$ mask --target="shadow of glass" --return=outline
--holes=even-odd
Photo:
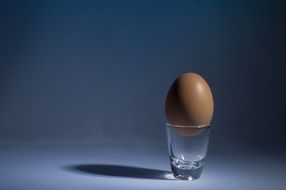
[[[170,180],[171,178],[171,173],[166,171],[154,169],[150,169],[137,167],[129,166],[116,165],[100,164],[83,164],[79,165],[71,165],[64,168],[69,170],[69,171],[85,173],[92,174],[119,177],[139,178],[142,179],[151,179]]]

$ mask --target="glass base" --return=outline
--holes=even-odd
[[[200,178],[204,164],[204,159],[194,162],[187,161],[179,159],[174,157],[170,157],[171,167],[173,174],[176,179],[185,180],[195,180]]]

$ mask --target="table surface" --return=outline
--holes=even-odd
[[[193,181],[181,181],[170,179],[170,169],[166,147],[157,146],[155,147],[143,145],[118,144],[108,145],[101,143],[96,144],[68,145],[43,144],[41,145],[30,144],[22,145],[1,145],[0,158],[0,189],[14,190],[15,189],[39,189],[43,190],[48,189],[70,189],[125,189],[193,189],[226,189],[230,190],[235,189],[243,190],[252,189],[285,189],[286,185],[286,154],[282,151],[232,149],[221,149],[217,150],[213,149],[209,150],[205,168],[200,179]]]

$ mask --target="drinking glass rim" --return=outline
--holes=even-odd
[[[184,128],[198,128],[196,129],[201,128],[205,128],[210,126],[210,124],[201,125],[193,126],[189,125],[191,126],[181,125],[179,125],[171,124],[167,122],[166,121],[166,125],[169,127],[173,127]]]

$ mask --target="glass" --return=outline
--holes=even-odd
[[[166,125],[168,144],[169,155],[172,172],[175,178],[185,180],[194,180],[200,178],[205,162],[205,158],[207,154],[208,145],[210,130],[211,126],[182,126],[172,125],[167,123]]]

